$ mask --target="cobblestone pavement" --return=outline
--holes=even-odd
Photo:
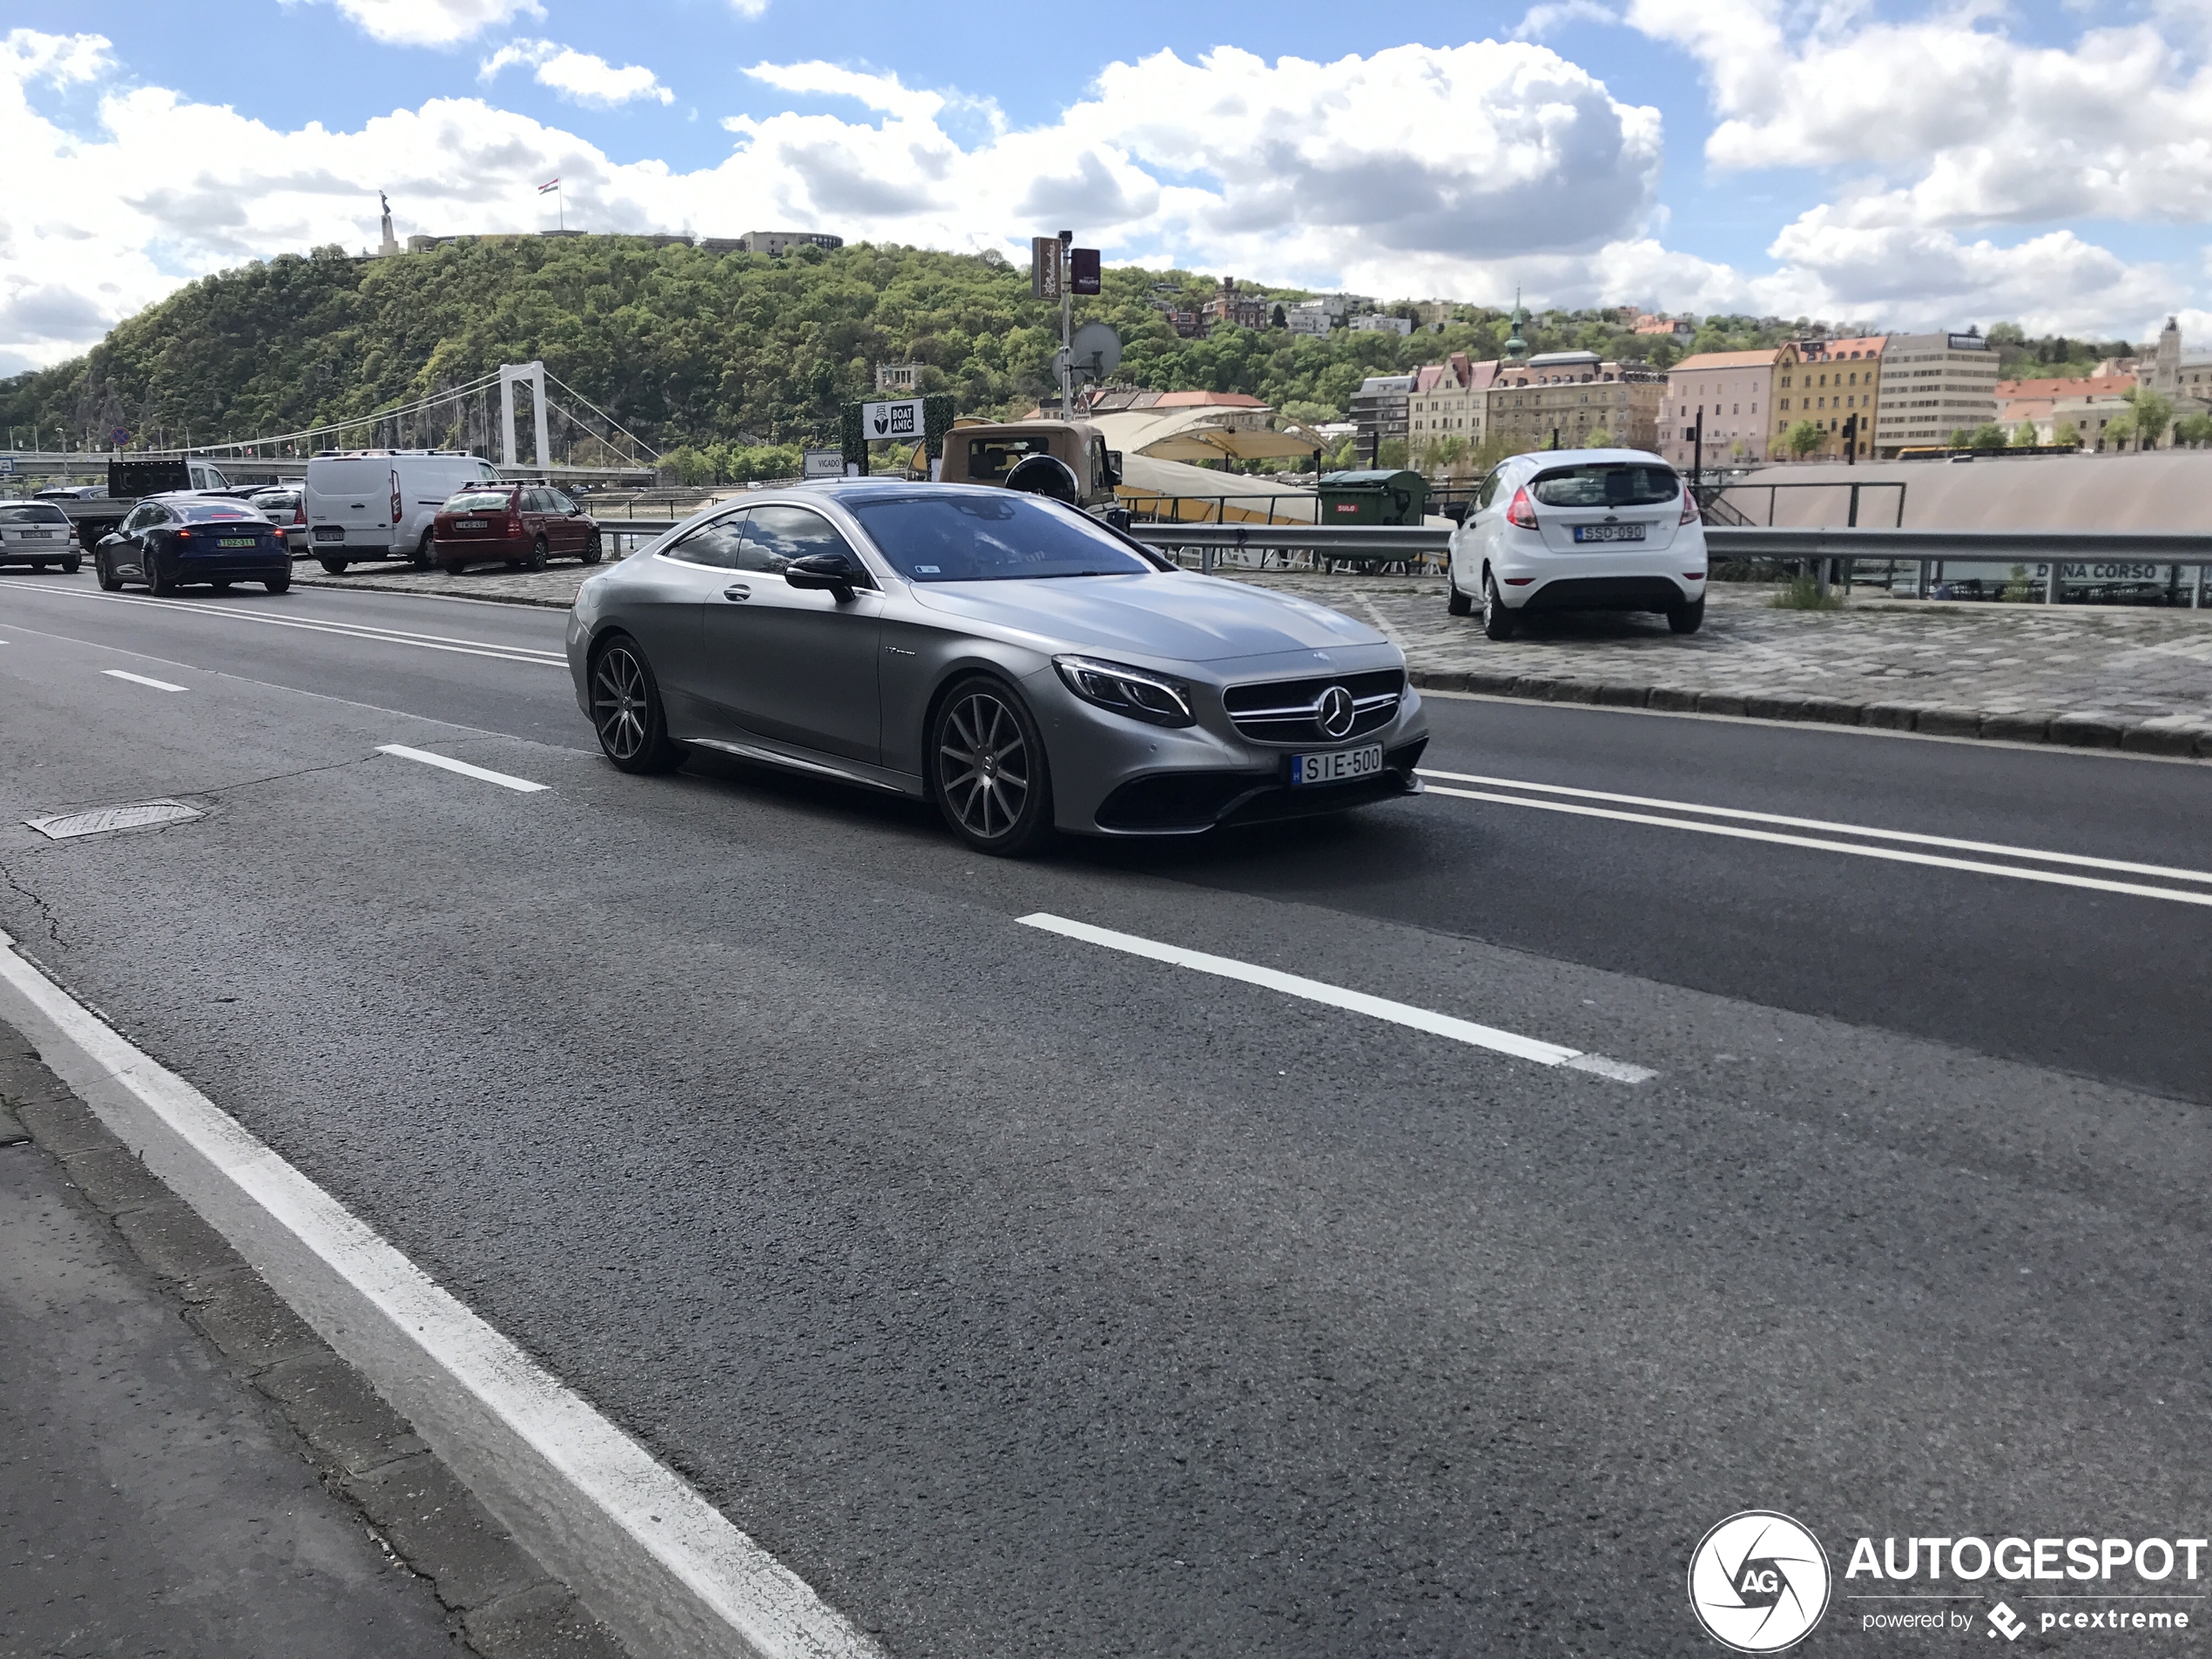
[[[1568,615],[1532,622],[1510,643],[1487,641],[1475,619],[1448,617],[1442,577],[1224,572],[1271,588],[1298,592],[1379,624],[1406,649],[1418,685],[1555,700],[1870,725],[1930,732],[2212,757],[2212,610],[1866,600],[1826,613],[1773,609],[1765,587],[1716,583],[1700,633],[1677,637],[1657,616]],[[303,585],[443,594],[565,608],[589,570],[566,563],[533,575],[482,566],[456,577],[394,564],[344,575],[295,574]]]
[[[2212,611],[1875,600],[1823,612],[1773,609],[1770,588],[1716,584],[1700,632],[1678,637],[1658,616],[1569,615],[1534,621],[1509,643],[1486,639],[1476,619],[1448,617],[1441,577],[1359,577],[1281,574],[1244,578],[1296,591],[1379,624],[1405,648],[1418,685],[1524,697],[1916,730],[1926,732],[2212,756]]]

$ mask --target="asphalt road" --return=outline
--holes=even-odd
[[[895,1654],[1697,1652],[1681,1578],[1696,1537],[1736,1509],[1782,1508],[1830,1541],[1865,1534],[2202,1534],[2209,1481],[2188,1450],[2206,1404],[2206,906],[1682,829],[1680,811],[1586,801],[1662,824],[1543,811],[1531,783],[2202,871],[2203,767],[1477,701],[1433,701],[1435,769],[1514,780],[1514,805],[1437,795],[1196,847],[1076,846],[1025,865],[973,859],[916,808],[716,763],[634,780],[597,759],[559,671],[522,658],[557,645],[560,614],[324,591],[163,610],[51,577],[0,581],[0,819],[172,794],[207,810],[172,828],[60,844],[0,827],[0,922],[45,965],[642,1438]],[[1302,974],[1649,1068],[1640,1084],[1548,1067],[1019,925],[1037,911]],[[374,752],[387,742],[435,750],[550,786],[526,795]],[[1808,1650],[1858,1651],[1857,1613],[1831,1615]],[[2088,868],[1952,849],[1939,855],[2063,873]],[[486,655],[368,636],[370,628],[469,642]],[[346,631],[245,622],[247,609]]]

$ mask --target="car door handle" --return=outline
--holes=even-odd
[[[750,587],[743,584],[734,584],[724,589],[724,597],[732,601],[742,601],[749,598],[751,591]]]

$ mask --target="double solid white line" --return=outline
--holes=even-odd
[[[2196,905],[2212,907],[2212,893],[2032,867],[2042,864],[2160,878],[2171,881],[2212,885],[2212,873],[2188,869],[1619,793],[1424,768],[1420,773],[1429,793],[1514,806],[1669,828],[1887,860]],[[1939,847],[2022,860],[2008,864],[1916,850],[1912,847]],[[1447,786],[1439,779],[1489,786],[1478,791]],[[1750,827],[1757,824],[1787,826],[1783,830]],[[1791,833],[1788,830],[1821,831],[1817,835]],[[1864,840],[1837,840],[1836,836],[1860,836]],[[1651,811],[1616,810],[1621,806],[1648,808]],[[1613,802],[1612,807],[1582,803]]]
[[[555,667],[566,667],[564,651],[434,635],[365,624],[314,617],[280,617],[235,607],[192,601],[89,592],[55,585],[24,583],[10,590],[50,593],[103,603],[143,605],[173,613],[180,612],[351,637],[367,643],[393,644]]]
[[[1042,913],[1019,917],[1021,924],[1120,952],[1268,988],[1290,996],[1357,1013],[1543,1065],[1581,1070],[1622,1082],[1642,1082],[1657,1075],[1649,1069],[1450,1015],[1254,964],[1193,950]]]

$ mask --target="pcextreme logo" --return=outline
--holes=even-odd
[[[1824,1548],[1810,1530],[1788,1515],[1754,1509],[1732,1515],[1709,1530],[1693,1552],[1689,1568],[1689,1595],[1693,1612],[1706,1632],[1729,1648],[1743,1653],[1770,1654],[1791,1647],[1811,1631],[1827,1608],[1831,1591],[1831,1570]]]

